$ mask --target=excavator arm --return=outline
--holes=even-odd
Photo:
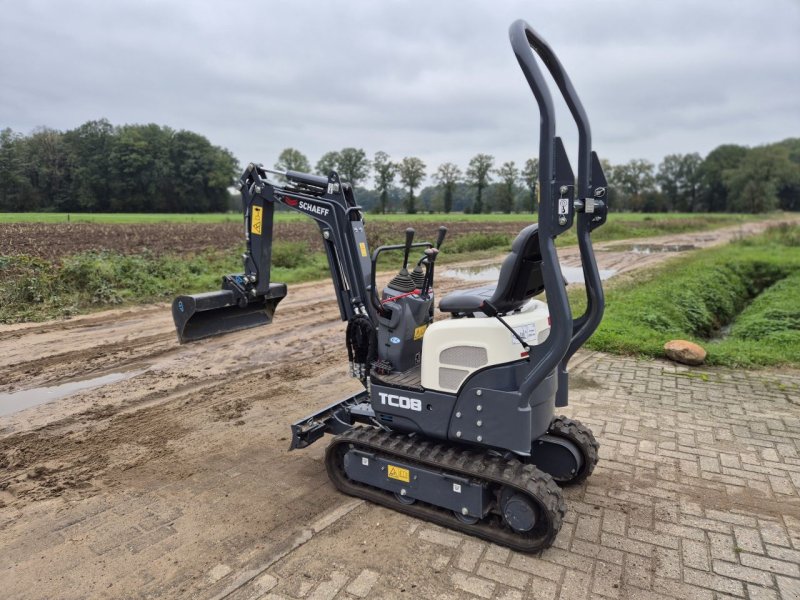
[[[325,177],[292,171],[278,172],[250,163],[236,185],[241,192],[246,244],[242,273],[223,276],[221,291],[179,296],[173,302],[172,313],[180,343],[271,323],[278,302],[286,295],[286,284],[271,282],[273,219],[276,203],[312,218],[319,225],[342,320],[349,321],[356,315],[370,315],[369,290],[372,268],[361,207],[356,204],[350,185],[341,181],[335,171]],[[270,173],[281,175],[287,181],[283,184],[269,178]]]

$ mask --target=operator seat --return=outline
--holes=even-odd
[[[477,312],[481,312],[480,305],[487,300],[493,305],[500,315],[520,310],[529,299],[541,293],[545,289],[541,268],[541,254],[539,244],[538,224],[533,224],[524,228],[518,235],[512,244],[511,251],[503,261],[497,284],[454,292],[441,299],[439,309],[443,312],[449,312],[453,317],[470,316]]]

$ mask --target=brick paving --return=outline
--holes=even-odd
[[[369,535],[369,522],[386,517],[406,524],[406,539],[399,539],[395,554],[375,557],[372,567],[357,570],[342,556],[324,584],[304,589],[297,584],[298,574],[279,563],[267,570],[275,574],[265,598],[325,598],[402,597],[518,599],[593,598],[705,598],[800,599],[800,374],[720,369],[690,369],[663,362],[581,353],[572,369],[575,381],[572,404],[566,412],[591,426],[602,444],[600,465],[584,486],[565,490],[569,513],[553,548],[535,556],[525,555],[425,523],[391,515],[379,507],[365,506],[345,516],[336,533],[327,531],[308,543],[303,553],[324,555],[333,538],[348,530]],[[405,552],[432,558],[425,564],[405,569],[403,576],[385,565]],[[418,588],[397,588],[403,582],[419,581]]]
[[[572,403],[564,412],[590,425],[601,443],[601,462],[586,484],[565,490],[569,514],[554,547],[536,556],[521,554],[334,493],[324,474],[322,447],[300,453],[242,459],[224,452],[205,458],[214,467],[193,475],[194,489],[186,482],[161,483],[159,473],[153,473],[153,489],[130,493],[120,489],[73,504],[69,510],[41,511],[26,531],[16,522],[17,539],[5,535],[0,579],[14,590],[14,581],[31,581],[28,591],[8,597],[219,598],[233,599],[482,598],[498,600],[607,598],[800,599],[800,372],[683,368],[668,363],[580,352],[573,366]],[[295,521],[275,525],[266,539],[256,540],[212,520],[201,536],[184,534],[189,504],[216,506],[230,518],[256,518],[261,508],[278,501]],[[263,481],[276,460],[292,461],[313,503],[288,486],[281,497]],[[125,577],[87,595],[79,592],[86,577],[102,578],[84,565],[131,565]],[[178,564],[184,548],[208,546],[208,568],[183,568]],[[226,504],[220,477],[244,489],[253,502],[240,506]],[[36,586],[42,575],[36,561],[48,553],[47,574],[58,588]]]

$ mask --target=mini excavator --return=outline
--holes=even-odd
[[[592,150],[589,120],[567,74],[550,46],[523,20],[509,27],[512,49],[537,102],[540,114],[538,222],[525,227],[513,242],[495,285],[450,293],[439,300],[438,309],[450,317],[434,321],[434,267],[447,230],[441,227],[436,242],[414,242],[414,229],[406,229],[405,244],[379,246],[370,255],[362,210],[350,185],[332,171],[327,177],[292,171],[275,171],[250,163],[239,180],[247,244],[243,273],[223,277],[221,291],[176,297],[171,310],[181,343],[270,323],[287,286],[270,280],[273,211],[277,203],[314,219],[320,229],[342,320],[347,322],[346,339],[351,375],[362,381],[365,390],[331,404],[291,424],[291,449],[303,449],[328,434],[333,435],[324,456],[328,475],[339,491],[524,552],[537,552],[552,545],[567,510],[560,487],[584,481],[596,467],[599,445],[588,427],[555,412],[568,403],[568,360],[599,326],[604,308],[603,290],[591,242],[590,232],[607,221],[607,184],[597,156]],[[586,311],[573,319],[555,247],[555,238],[575,225],[585,281]],[[560,138],[556,136],[554,103],[535,55],[548,69],[576,122],[579,135],[578,175],[576,180]],[[382,290],[375,284],[378,256],[390,250],[403,252],[402,268]],[[422,255],[409,264],[412,250]],[[545,292],[546,301],[535,298]]]

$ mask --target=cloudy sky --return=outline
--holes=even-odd
[[[140,0],[86,1],[0,0],[0,126],[26,133],[41,125],[65,130],[101,116],[116,124],[151,122],[196,131],[232,151],[242,163],[253,161],[272,165],[283,147],[297,147],[314,162],[326,151],[351,146],[385,151],[395,158],[416,154],[432,168],[448,160],[464,166],[472,155],[482,151],[519,164],[537,153],[538,112],[510,48],[507,31],[510,22],[523,17],[548,40],[566,67],[591,119],[596,151],[614,163],[641,157],[657,163],[666,153],[707,152],[723,142],[754,145],[800,135],[800,0],[723,0],[648,2],[638,0],[436,1],[216,1]],[[570,149],[574,149],[574,129],[563,109],[558,126]]]

